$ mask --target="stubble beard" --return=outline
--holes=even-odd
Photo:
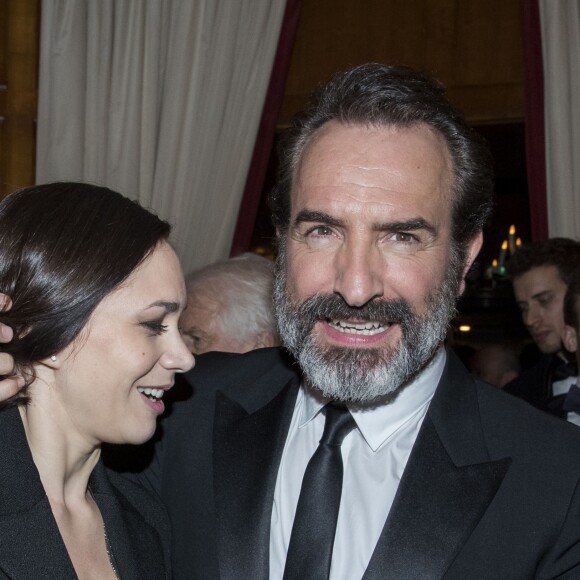
[[[396,396],[431,360],[445,337],[449,324],[455,313],[461,270],[460,260],[455,251],[443,282],[428,294],[425,300],[425,314],[416,314],[406,300],[373,299],[362,307],[351,307],[338,295],[313,295],[300,304],[293,301],[288,290],[288,274],[285,240],[281,239],[275,270],[274,303],[279,332],[283,344],[297,360],[307,382],[324,396],[333,400],[363,405],[373,404]],[[316,340],[313,331],[316,322],[350,318],[359,321],[387,321],[400,326],[401,337],[398,343],[389,347],[371,348],[360,348],[333,346],[321,346]]]

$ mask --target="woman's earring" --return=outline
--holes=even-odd
[[[52,355],[50,358],[50,359],[52,362],[56,362],[57,361],[57,357],[56,355]]]

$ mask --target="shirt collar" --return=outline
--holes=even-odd
[[[421,418],[425,413],[442,375],[446,359],[445,349],[441,346],[431,361],[415,379],[404,388],[394,400],[388,403],[369,408],[347,405],[356,422],[358,428],[366,442],[373,451],[377,451],[397,430],[417,416]],[[302,383],[297,404],[300,413],[298,428],[302,427],[314,419],[321,410],[330,400]]]

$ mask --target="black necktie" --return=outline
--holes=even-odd
[[[346,407],[330,402],[325,408],[326,419],[323,435],[316,451],[310,460],[305,471],[290,539],[283,580],[319,580],[328,579],[342,489],[343,467],[340,447],[345,437],[355,426],[354,420]]]

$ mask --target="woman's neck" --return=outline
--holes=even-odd
[[[42,483],[51,504],[58,504],[73,509],[90,501],[88,486],[90,476],[100,457],[100,445],[87,443],[72,429],[67,428],[66,423],[53,415],[45,402],[33,400],[30,404],[19,408],[29,446]]]
[[[69,399],[63,399],[67,392],[66,385],[57,387],[54,374],[39,367],[36,379],[29,388],[30,404],[19,408],[28,444],[61,536],[78,577],[112,579],[117,578],[108,550],[105,535],[105,525],[98,506],[89,489],[89,478],[100,457],[100,441],[91,436],[84,425],[79,425]]]

